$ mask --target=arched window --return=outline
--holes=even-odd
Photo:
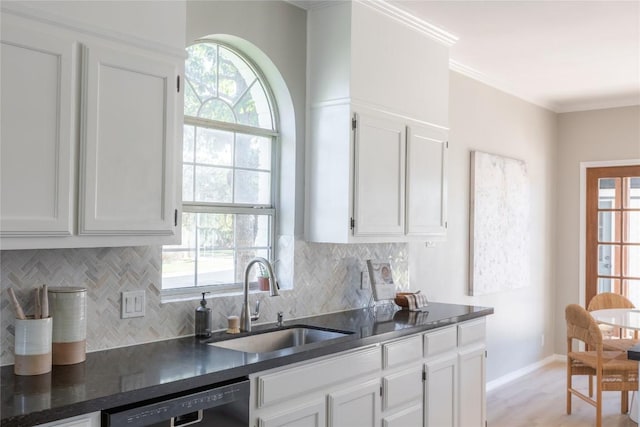
[[[226,290],[239,285],[243,279],[244,267],[253,256],[272,257],[275,218],[276,144],[278,136],[274,100],[260,72],[249,59],[233,48],[210,40],[202,40],[188,47],[185,68],[183,154],[182,163],[182,245],[163,247],[163,289],[211,287],[207,290]]]

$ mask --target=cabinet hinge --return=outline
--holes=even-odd
[[[446,228],[448,228],[448,223],[446,220],[444,226]]]
[[[350,221],[350,228],[352,231],[355,227],[355,222],[354,218],[351,218]]]
[[[382,398],[383,394],[383,387],[384,386],[380,385],[380,395]]]
[[[489,351],[485,350],[485,358],[488,358],[488,352]]]
[[[180,93],[180,75],[178,75],[177,78],[177,92]]]
[[[426,381],[426,372],[424,371],[422,371],[422,378],[423,382]]]
[[[352,128],[354,131],[357,127],[357,120],[354,116],[352,119]]]
[[[174,227],[175,225],[177,228],[178,223],[177,225],[178,219],[178,211],[176,208],[174,211]]]
[[[448,148],[449,148],[449,141],[446,141],[445,147]]]

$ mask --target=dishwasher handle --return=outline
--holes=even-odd
[[[187,414],[174,417],[171,418],[171,422],[170,427],[183,427],[200,423],[203,419],[203,410],[201,410]]]
[[[160,422],[184,418],[184,422],[180,424],[171,424],[180,427],[188,425],[186,415],[201,412],[208,409],[244,400],[249,401],[249,380],[246,379],[220,386],[213,386],[203,391],[187,392],[183,395],[170,397],[166,400],[142,402],[138,405],[127,405],[122,407],[102,410],[102,427],[145,427]],[[192,425],[199,422],[198,418],[189,420]]]

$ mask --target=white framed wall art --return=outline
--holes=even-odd
[[[530,286],[530,186],[525,161],[477,151],[471,151],[470,212],[470,268],[469,295],[482,295]]]

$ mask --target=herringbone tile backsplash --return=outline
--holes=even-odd
[[[50,286],[83,286],[87,288],[87,351],[93,351],[178,337],[193,334],[194,309],[198,306],[198,301],[161,303],[161,247],[147,247],[0,251],[0,288],[2,297],[0,301],[0,365],[13,364],[14,314],[8,299],[7,289],[12,286],[28,314],[33,311],[31,291],[37,285],[46,284]],[[366,269],[366,259],[390,260],[395,280],[401,286],[408,284],[408,260],[407,245],[402,243],[359,245],[341,245],[309,243],[283,235],[278,242],[279,260],[277,270],[281,286],[293,289],[281,292],[281,297],[270,298],[263,293],[251,296],[251,304],[258,298],[262,298],[260,322],[275,322],[277,311],[284,311],[286,319],[363,307],[368,303],[371,292],[360,288],[360,272]],[[120,319],[120,292],[125,291],[146,289],[146,314],[144,318]],[[214,329],[226,328],[227,316],[240,314],[241,295],[209,299],[208,306],[212,308]]]

